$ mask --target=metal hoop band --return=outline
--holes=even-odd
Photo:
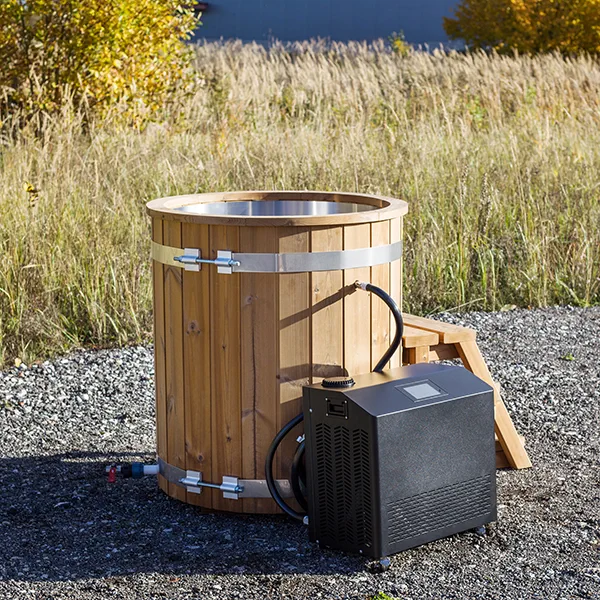
[[[168,481],[184,488],[189,492],[200,494],[204,487],[218,489],[223,493],[223,497],[230,499],[251,498],[272,498],[265,480],[256,480],[240,479],[234,476],[224,476],[220,484],[203,481],[202,472],[186,470],[170,464],[158,457],[159,473]],[[277,480],[276,484],[281,494],[285,498],[294,497],[289,480]]]
[[[402,257],[402,242],[400,241],[387,245],[349,250],[306,253],[243,253],[220,251],[217,259],[203,259],[199,249],[184,249],[161,245],[152,241],[151,254],[153,259],[164,264],[199,271],[201,264],[216,264],[220,273],[244,272],[251,273],[294,273],[344,270],[385,264],[398,260]]]

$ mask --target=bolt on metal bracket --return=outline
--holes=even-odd
[[[239,485],[239,481],[237,477],[227,476],[223,476],[223,482],[220,487],[221,491],[223,491],[223,497],[229,499],[239,499],[239,494],[244,491],[243,487]]]
[[[221,250],[217,251],[217,259],[203,259],[201,255],[201,249],[185,248],[183,255],[172,257],[177,262],[183,264],[185,270],[190,271],[201,271],[201,264],[212,264],[217,265],[219,273],[232,274],[234,266],[240,266],[240,262],[233,259],[232,251]]]
[[[203,487],[221,490],[224,498],[233,499],[239,499],[239,494],[243,492],[244,488],[240,485],[238,477],[223,476],[223,483],[219,484],[203,481],[201,472],[188,470],[185,477],[179,478],[179,484],[186,487],[186,491],[194,493],[201,493]]]
[[[188,470],[186,472],[186,476],[180,479],[179,483],[185,486],[187,491],[193,493],[200,494],[202,491],[202,473],[197,471]]]
[[[220,490],[225,498],[231,499],[252,498],[272,498],[266,480],[241,479],[234,476],[223,476],[221,484],[208,482],[203,480],[202,472],[184,469],[170,464],[157,456],[157,462],[159,474],[170,482],[186,488],[188,492],[200,494],[203,488],[211,488]],[[293,498],[293,492],[289,480],[276,480],[276,485],[283,498]]]
[[[240,262],[233,260],[232,253],[231,251],[227,251],[219,250],[217,253],[217,257],[214,262],[217,266],[218,273],[223,274],[231,274],[233,271],[233,266],[240,266]]]

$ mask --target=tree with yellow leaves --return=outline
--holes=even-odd
[[[500,52],[509,52],[515,50],[524,53],[532,53],[558,51],[564,54],[577,54],[583,52],[600,53],[600,0],[462,0],[455,12],[455,17],[444,19],[445,30],[451,39],[462,39],[472,48],[494,49]]]
[[[162,104],[169,93],[183,84],[191,73],[190,49],[185,42],[200,22],[194,12],[195,0],[46,0],[0,0],[0,102],[11,108],[52,111],[60,107],[66,95],[103,111],[117,100],[129,109],[151,112]]]

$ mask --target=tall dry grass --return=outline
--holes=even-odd
[[[298,45],[289,49],[230,44],[198,47],[196,65],[203,79],[191,97],[165,108],[162,118],[141,130],[123,126],[110,115],[102,123],[84,119],[85,111],[66,106],[60,116],[35,115],[25,127],[13,118],[4,122],[0,162],[0,359],[31,359],[82,344],[119,344],[146,339],[150,328],[149,224],[143,211],[146,200],[163,195],[233,189],[321,189],[380,193],[405,199],[411,204],[405,231],[405,309],[419,313],[458,307],[496,309],[505,305],[592,304],[600,300],[600,64],[589,57],[572,60],[555,56],[529,57],[414,53],[402,58],[379,47]]]

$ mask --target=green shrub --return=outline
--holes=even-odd
[[[399,32],[395,32],[388,38],[393,52],[401,56],[405,57],[409,55],[412,50],[411,46],[406,40],[403,32],[401,31]]]
[[[492,49],[503,52],[510,52],[514,50],[524,53],[532,53],[558,51],[564,54],[576,54],[584,52],[595,54],[600,53],[600,0],[462,0],[456,10],[455,18],[445,18],[444,28],[451,39],[463,39],[470,47]]]
[[[142,113],[154,110],[161,106],[172,91],[181,87],[192,76],[191,51],[185,43],[199,22],[194,13],[194,0],[107,0],[0,0],[0,84],[5,108],[12,109],[55,111],[64,101],[66,96],[78,103],[84,101],[103,112],[114,103],[120,102],[128,112]]]

